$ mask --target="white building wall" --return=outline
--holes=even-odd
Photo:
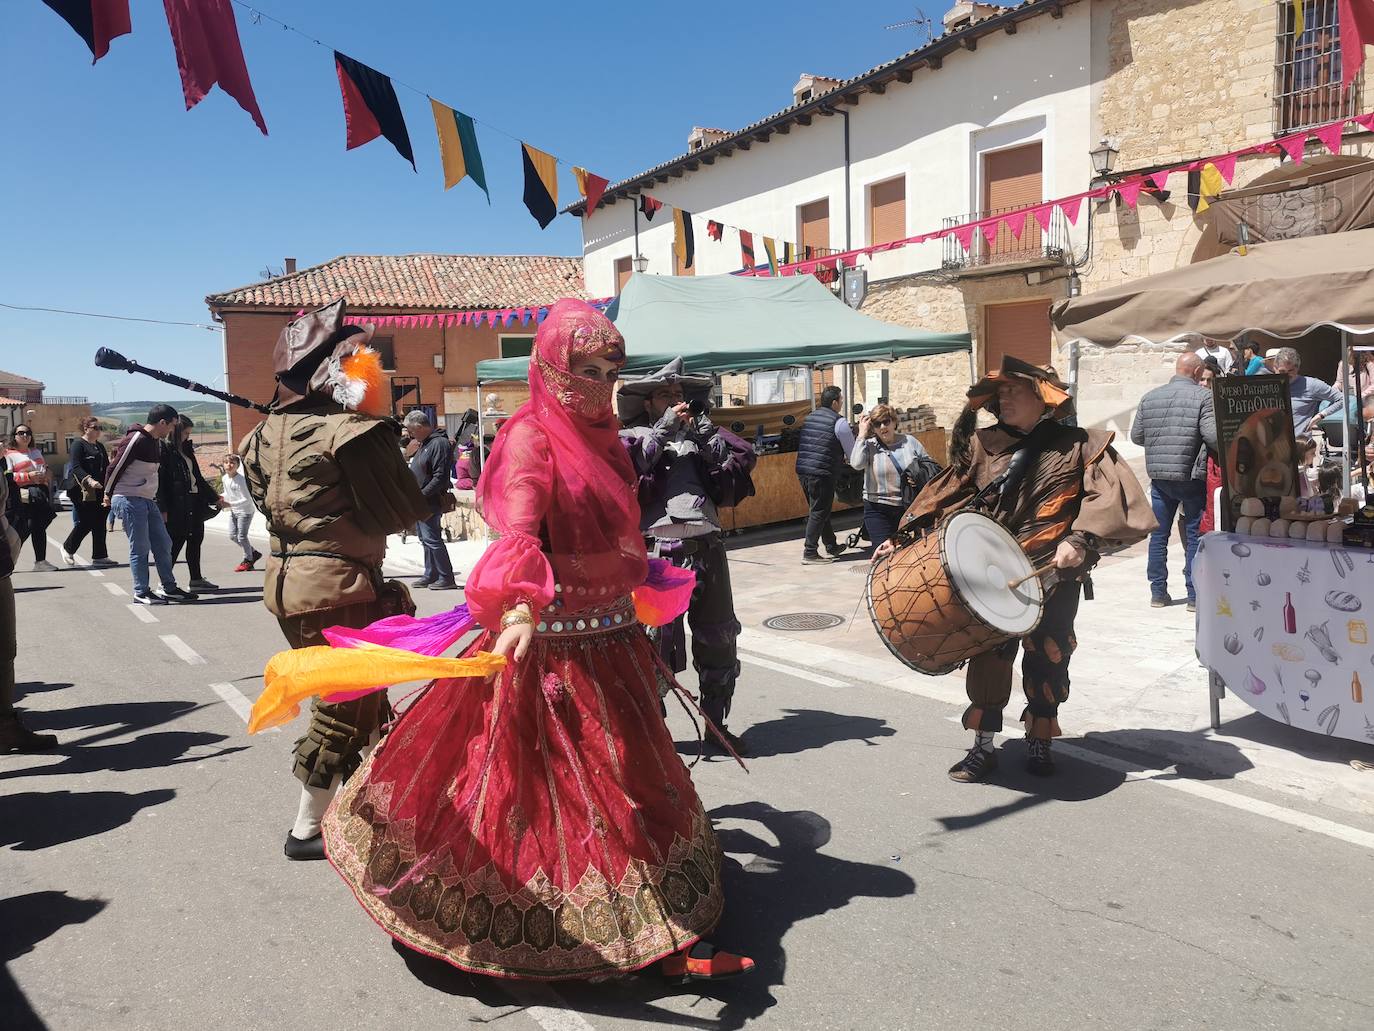
[[[761,236],[800,242],[799,206],[826,197],[830,202],[830,246],[837,250],[868,245],[868,190],[874,184],[903,174],[906,178],[906,236],[939,229],[943,219],[980,209],[982,153],[1037,140],[1043,141],[1043,197],[1049,199],[1086,189],[1091,175],[1092,117],[1090,3],[1068,5],[1059,19],[1044,15],[1021,23],[1015,36],[997,32],[979,39],[977,51],[949,54],[940,70],[918,69],[909,84],[889,83],[885,95],[864,94],[859,105],[836,104],[850,119],[850,231],[846,241],[844,190],[844,115],[816,116],[810,126],[793,125],[788,135],[774,134],[767,143],[751,142],[752,148],[644,190],[667,205],[681,207],[695,214],[696,275],[732,273],[741,267],[738,234],[728,228],[720,244],[706,236],[706,220],[712,219],[753,232],[756,259],[765,260]],[[600,209],[583,222],[586,287],[594,297],[615,293],[614,260],[634,255],[634,211],[639,198],[627,198]],[[865,258],[871,282],[940,268],[944,244],[935,241]],[[649,225],[640,215],[639,250],[649,258],[649,274],[672,274],[673,214],[666,206]],[[1073,232],[1075,253],[1083,246],[1086,214]]]

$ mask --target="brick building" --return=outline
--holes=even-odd
[[[78,435],[80,421],[93,413],[86,397],[46,395],[46,384],[40,381],[0,369],[0,435],[7,444],[15,427],[22,423],[29,425],[34,434],[33,443],[44,453],[46,462],[60,475],[69,459],[73,443]]]
[[[206,297],[213,318],[224,325],[227,390],[266,404],[274,392],[272,351],[281,329],[299,312],[345,297],[350,317],[452,315],[475,310],[536,308],[564,297],[586,298],[580,258],[520,255],[514,256],[415,254],[407,255],[346,255],[297,271],[293,259],[287,259],[285,275]],[[419,403],[433,407],[440,420],[459,417],[466,409],[479,407],[474,366],[479,360],[529,354],[535,323],[515,321],[509,326],[465,325],[395,326],[389,318],[372,338],[396,387],[418,387]],[[237,443],[262,417],[254,411],[230,406],[230,443]],[[499,392],[506,411],[525,400],[524,392],[514,388]],[[417,403],[414,391],[399,400],[403,409]]]

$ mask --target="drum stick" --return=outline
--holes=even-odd
[[[1014,590],[1022,584],[1027,581],[1034,578],[1038,578],[1054,570],[1054,564],[1051,562],[1018,579],[1007,581],[1007,590]]]

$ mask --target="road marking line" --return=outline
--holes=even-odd
[[[251,712],[251,701],[230,683],[211,683],[210,687],[247,725],[249,721]],[[280,727],[267,728],[263,733],[280,733]]]
[[[176,635],[159,635],[162,642],[179,657],[189,664],[194,665],[206,664],[206,660],[192,649]]]
[[[131,603],[126,606],[133,614],[137,618],[141,621],[147,623],[155,623],[159,620],[146,607],[139,603]]]
[[[1069,743],[1058,741],[1053,746],[1055,752],[1125,775],[1127,781],[1148,783],[1188,794],[1235,809],[1271,819],[1296,828],[1316,833],[1363,848],[1374,850],[1374,833],[1369,832],[1298,810],[1291,809],[1194,780],[1182,779],[1162,779],[1159,770],[1140,770],[1136,764]],[[961,724],[960,716],[947,716],[949,722]],[[997,735],[1009,740],[1020,735]]]
[[[592,1025],[575,1011],[565,1008],[566,1004],[551,986],[540,984],[523,984],[516,986],[504,986],[507,993],[520,1005],[524,1006],[524,1013],[537,1022],[544,1031],[595,1031]]]
[[[738,657],[744,662],[800,679],[806,680],[822,686],[834,688],[845,688],[853,686],[847,682],[838,680],[797,667],[787,665],[763,658],[741,651]]]
[[[127,596],[127,592],[120,586],[112,582],[106,582],[102,585],[113,595],[118,596]]]
[[[94,577],[103,578],[103,572],[90,568],[91,562],[76,552],[73,556],[75,565],[81,567]],[[61,542],[50,536],[46,538],[52,546],[57,549],[60,556],[63,553],[65,541]]]
[[[88,574],[94,577],[103,579],[104,574],[101,570],[93,569],[87,569]]]

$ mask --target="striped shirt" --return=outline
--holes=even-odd
[[[863,496],[865,500],[876,504],[899,506],[903,504],[901,482],[897,466],[904,471],[910,470],[913,475],[919,472],[918,460],[930,458],[919,441],[914,436],[898,433],[891,448],[884,448],[875,435],[856,442],[850,454],[849,460],[852,467],[865,472]]]

